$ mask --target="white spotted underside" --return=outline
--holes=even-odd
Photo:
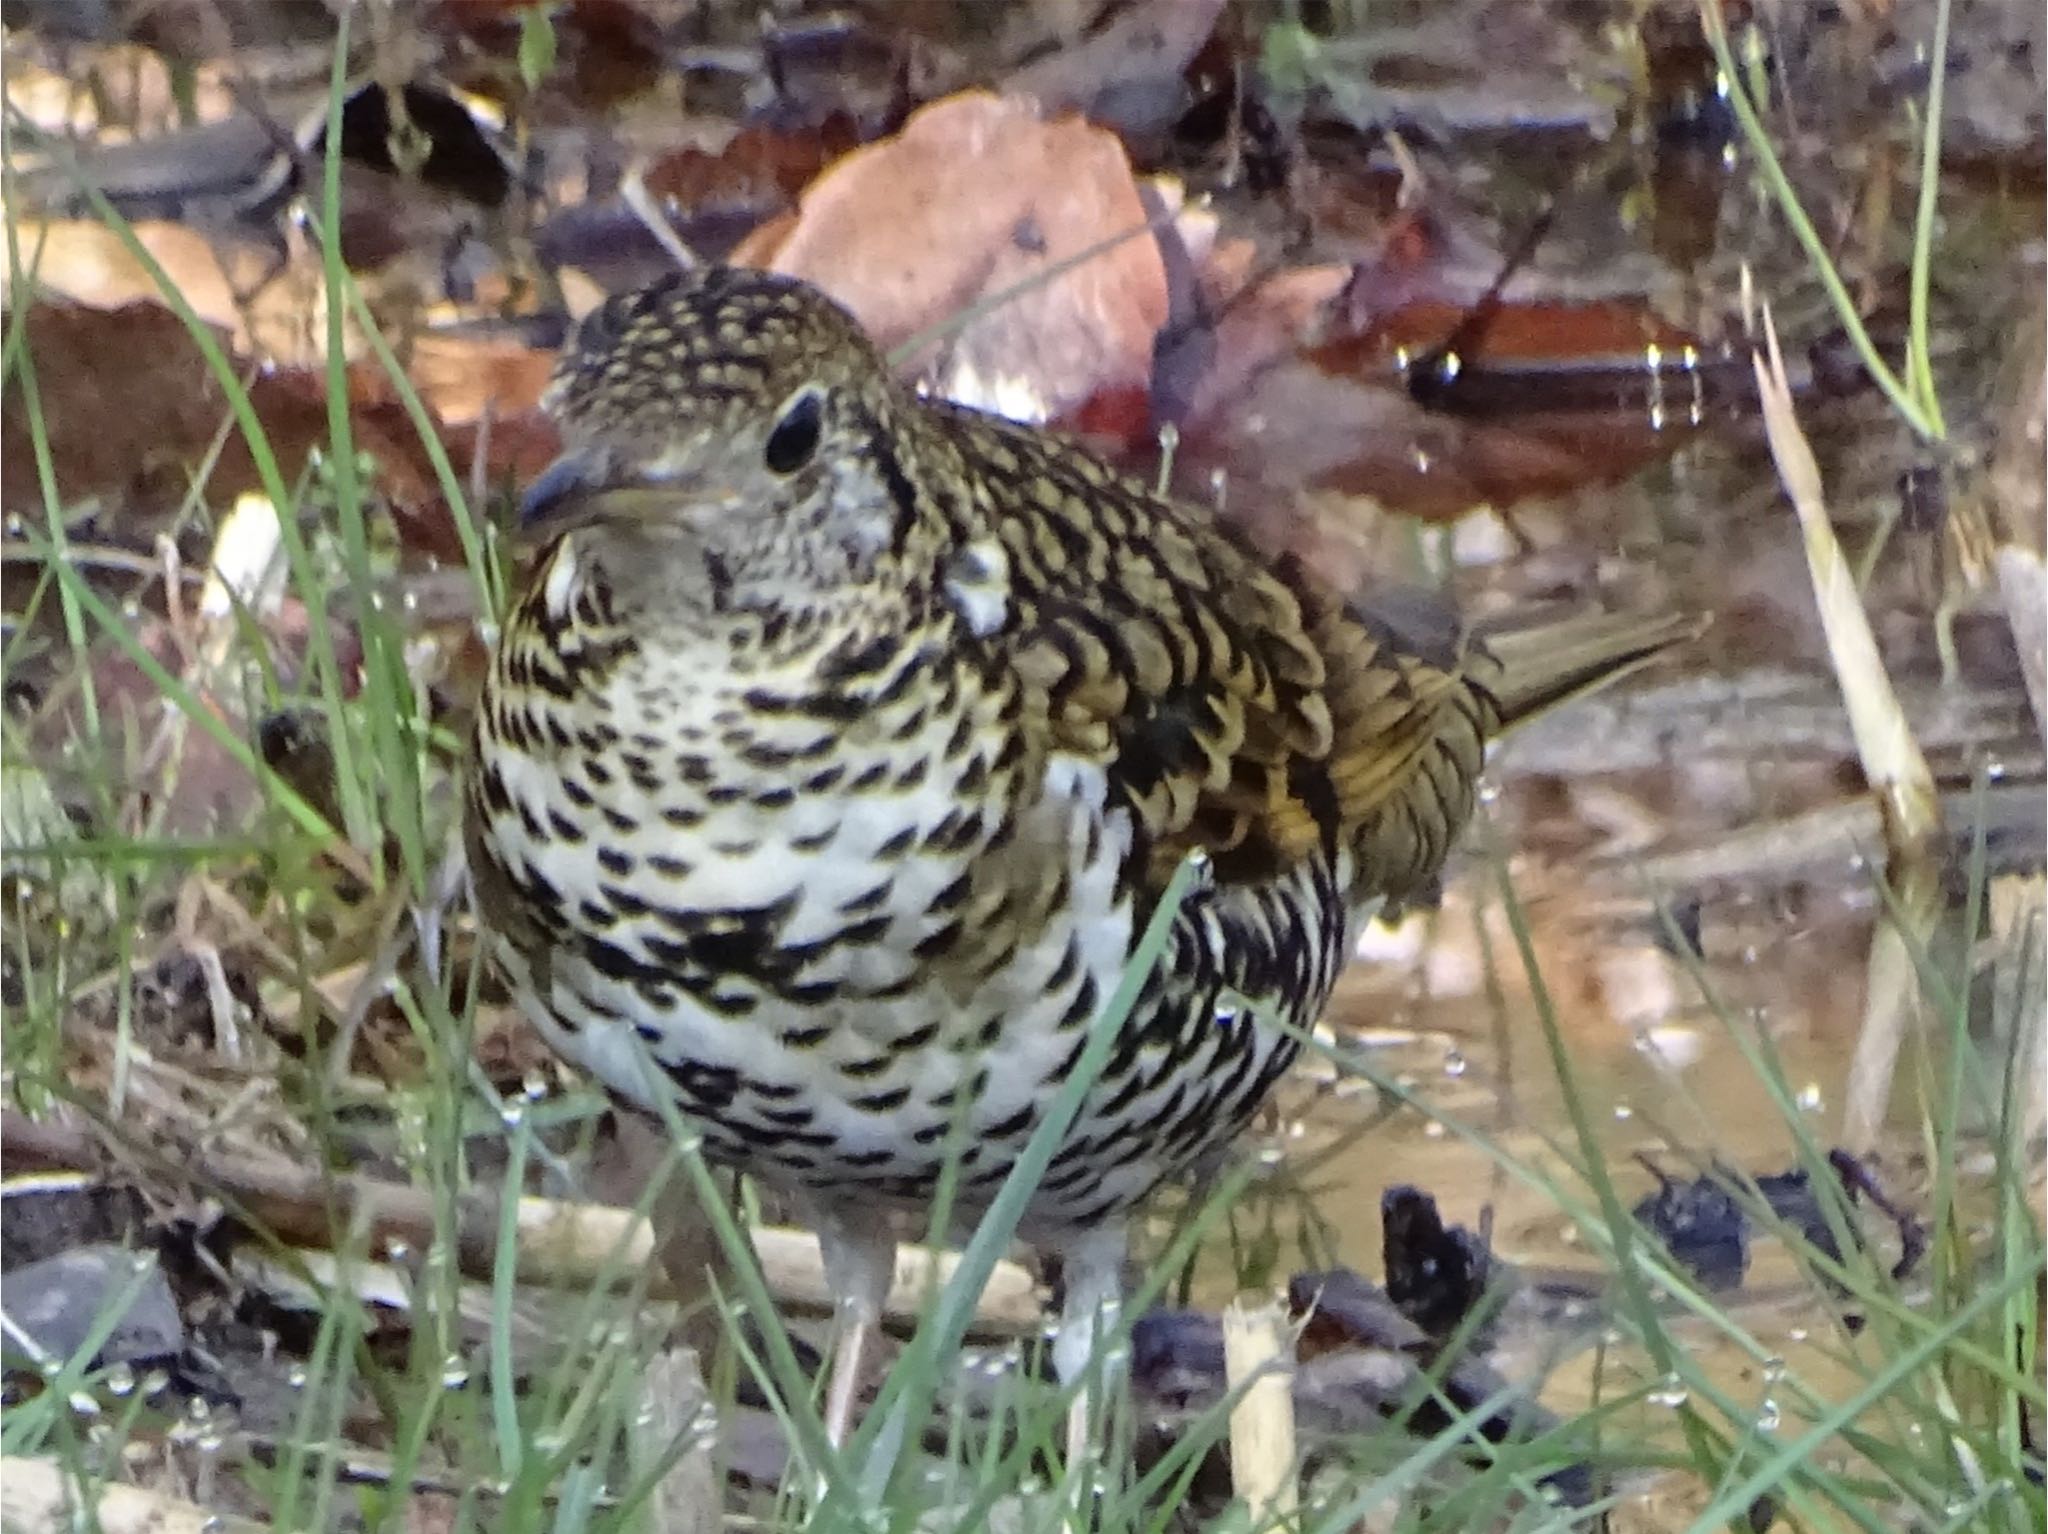
[[[967,1218],[995,1192],[1125,969],[1138,933],[1121,876],[1131,836],[1127,811],[1112,808],[1101,767],[1063,756],[1000,799],[999,728],[975,728],[958,754],[960,715],[987,705],[973,689],[951,689],[952,709],[930,709],[930,688],[905,688],[906,701],[847,722],[761,712],[744,701],[764,689],[802,694],[815,662],[737,676],[694,653],[647,645],[586,696],[549,700],[560,734],[493,756],[509,807],[484,820],[487,851],[516,880],[555,891],[569,927],[537,954],[501,942],[501,961],[521,1006],[560,1053],[642,1106],[666,1089],[702,1126],[715,1156],[810,1196],[916,1205],[930,1200],[947,1155],[958,1155],[957,1197]],[[1191,1000],[1217,1019],[1192,1039],[1179,1027],[1132,1045],[1130,1068],[1097,1084],[1067,1143],[1076,1164],[1040,1186],[1025,1230],[1051,1231],[1125,1208],[1240,1129],[1285,1041],[1256,1024],[1251,1006],[1221,1006],[1212,987]],[[763,908],[777,909],[776,947],[805,957],[795,971],[764,984],[739,965],[677,964],[678,931],[738,931]],[[1184,909],[1176,951],[1219,955],[1233,945],[1226,900],[1203,896]],[[646,755],[646,772],[593,772],[579,733],[601,721]],[[1268,894],[1274,903],[1314,908],[1316,870],[1301,869]],[[1341,956],[1341,941],[1300,956],[1318,999]],[[592,821],[591,798],[603,808],[604,829],[578,841],[530,828]],[[790,764],[739,772],[733,752],[742,741]],[[841,769],[829,788],[803,787],[823,760]],[[957,929],[933,959],[931,945],[951,923]]]

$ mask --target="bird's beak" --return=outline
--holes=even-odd
[[[573,449],[558,456],[525,490],[519,505],[519,523],[522,531],[531,532],[562,519],[563,515],[596,493],[607,488],[611,473],[605,454],[587,449]]]

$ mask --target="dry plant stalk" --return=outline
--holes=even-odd
[[[339,1232],[359,1231],[373,1254],[401,1245],[423,1253],[438,1239],[434,1199],[424,1190],[352,1174],[336,1175],[273,1158],[200,1149],[183,1171],[197,1193],[223,1198],[242,1216],[288,1244],[331,1248]],[[656,1241],[647,1223],[626,1209],[528,1196],[518,1200],[518,1275],[524,1283],[584,1288],[654,1262]],[[784,1304],[825,1313],[835,1308],[816,1240],[804,1232],[759,1226],[750,1234],[771,1291]],[[0,1113],[0,1148],[14,1165],[91,1168],[105,1161],[103,1149],[86,1132]],[[998,1262],[977,1308],[976,1325],[1012,1336],[1037,1328],[1042,1318],[1041,1296],[1031,1275],[1014,1262]],[[915,1246],[900,1248],[885,1314],[906,1321],[920,1314],[934,1288],[949,1281],[959,1265],[958,1255]],[[461,1272],[487,1278],[494,1265],[500,1210],[497,1192],[467,1194],[458,1204],[457,1255]],[[668,1297],[663,1285],[655,1284],[655,1298]]]
[[[0,1460],[0,1525],[11,1534],[68,1534],[76,1528],[95,1528],[102,1534],[267,1534],[270,1525],[221,1514],[183,1500],[123,1484],[102,1484],[86,1502],[78,1499],[61,1466],[55,1460],[9,1456]]]
[[[1878,797],[1898,904],[1895,919],[1876,926],[1868,961],[1864,1010],[1844,1105],[1842,1146],[1859,1156],[1872,1150],[1885,1113],[1900,1046],[1917,1009],[1919,995],[1912,955],[1931,933],[1939,892],[1933,861],[1942,833],[1939,800],[1931,773],[1883,665],[1849,566],[1834,534],[1816,461],[1798,421],[1772,316],[1766,304],[1761,312],[1767,352],[1753,358],[1768,440],[1782,482],[1797,512],[1822,625],[1865,777]]]
[[[1886,673],[1851,571],[1832,529],[1817,463],[1798,421],[1771,312],[1766,305],[1761,313],[1768,354],[1753,358],[1770,447],[1782,482],[1800,520],[1808,562],[1824,632],[1865,776],[1885,807],[1888,847],[1895,858],[1924,856],[1940,828],[1938,800],[1931,773]]]
[[[1294,1523],[1299,1505],[1296,1466],[1296,1440],[1292,1393],[1295,1335],[1285,1308],[1279,1301],[1250,1302],[1240,1297],[1225,1310],[1222,1321],[1227,1386],[1236,1396],[1229,1423],[1230,1459],[1234,1489],[1249,1514],[1249,1527],[1256,1531]]]

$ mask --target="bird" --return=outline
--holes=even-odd
[[[1132,1212],[1236,1138],[1296,1055],[1368,918],[1428,896],[1473,808],[1488,745],[1507,726],[1643,663],[1698,630],[1684,614],[1591,614],[1483,633],[1412,593],[1345,599],[1296,561],[1264,559],[1205,508],[1155,491],[1059,435],[928,397],[898,378],[850,313],[808,283],[758,270],[706,264],[602,301],[575,329],[543,397],[563,450],[522,495],[519,527],[534,551],[499,634],[477,711],[463,827],[478,915],[510,992],[552,1047],[635,1109],[678,1108],[712,1157],[791,1195],[817,1233],[838,1313],[823,1420],[831,1444],[845,1443],[893,1269],[898,1225],[929,1207],[950,1163],[956,1223],[970,1230],[1016,1162],[1156,915],[1168,922],[1164,945],[1026,1206],[1017,1235],[1060,1261],[1065,1284],[1053,1364],[1075,1382],[1119,1299]],[[1192,861],[1203,876],[1162,916],[1174,870]]]

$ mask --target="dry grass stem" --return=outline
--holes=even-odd
[[[1934,841],[1939,827],[1939,808],[1933,777],[1886,672],[1851,571],[1833,531],[1817,463],[1797,419],[1790,385],[1768,305],[1761,312],[1768,353],[1754,358],[1765,426],[1779,475],[1798,515],[1821,621],[1864,774],[1885,807],[1889,847],[1895,857],[1922,857]]]
[[[1864,1010],[1844,1101],[1842,1143],[1852,1154],[1867,1154],[1878,1143],[1901,1043],[1917,1014],[1919,993],[1911,954],[1924,950],[1939,908],[1939,884],[1931,865],[1942,835],[1940,804],[1931,771],[1884,668],[1855,580],[1832,528],[1817,462],[1798,422],[1771,312],[1766,304],[1761,311],[1767,354],[1753,358],[1768,439],[1782,482],[1797,512],[1823,630],[1865,777],[1878,797],[1898,900],[1896,919],[1876,926],[1867,965]]]

